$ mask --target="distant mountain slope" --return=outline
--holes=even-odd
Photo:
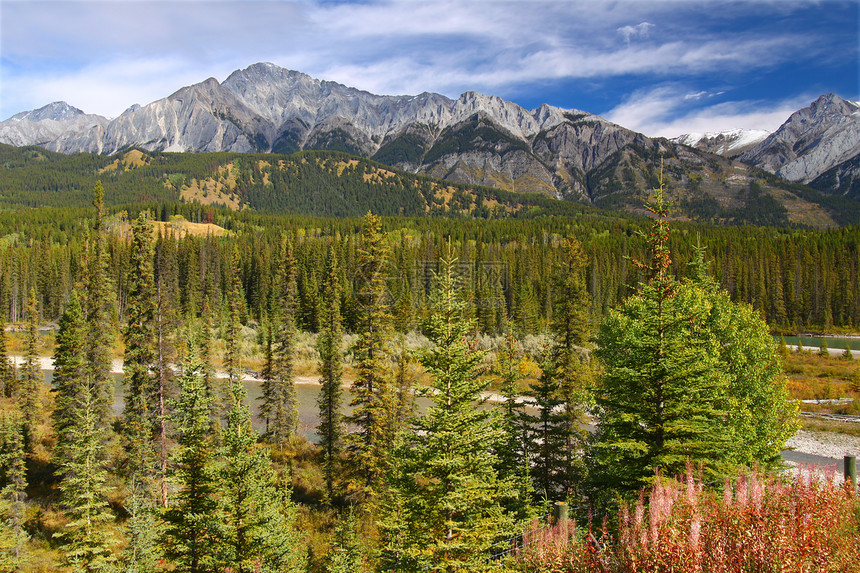
[[[111,154],[134,147],[149,151],[291,153],[302,150],[332,150],[368,158],[402,170],[453,183],[540,194],[638,212],[654,186],[662,157],[665,161],[669,195],[675,199],[678,217],[732,222],[749,220],[742,212],[753,188],[778,207],[768,217],[778,224],[830,225],[845,221],[845,209],[823,208],[813,196],[801,197],[807,191],[765,176],[752,166],[665,139],[650,138],[589,113],[543,105],[530,111],[498,98],[467,91],[455,100],[427,92],[416,96],[380,96],[268,64],[256,64],[231,74],[222,84],[211,78],[144,106],[134,106],[112,121],[95,118],[82,122],[80,113],[32,112],[32,119],[13,118],[0,124],[0,139],[17,145],[34,144],[65,153],[85,152]],[[23,120],[35,124],[51,121],[50,132],[59,134],[52,140],[47,132],[25,139],[36,130],[23,131],[17,128]],[[7,128],[17,134],[14,140],[1,136]],[[735,150],[737,141],[723,141],[725,149]]]
[[[39,145],[48,148],[56,148],[65,147],[69,138],[75,139],[79,133],[103,130],[109,124],[109,120],[101,116],[88,114],[63,102],[54,102],[36,110],[17,114],[8,120],[0,123],[0,142],[18,146]]]
[[[38,147],[18,148],[0,144],[0,207],[42,206],[89,206],[95,180],[103,180],[109,204],[185,202],[275,213],[296,213],[329,216],[355,216],[371,211],[382,215],[431,216],[479,218],[531,217],[543,215],[578,216],[592,209],[578,202],[558,200],[536,193],[515,193],[496,188],[440,181],[393,168],[366,158],[330,151],[304,151],[290,155],[226,153],[209,154],[150,152],[136,148],[110,156],[94,154],[58,154]],[[692,164],[696,153],[682,146],[679,154],[668,154],[665,149],[628,146],[618,151],[592,174],[607,191],[595,199],[596,205],[611,210],[642,214],[650,193],[629,193],[629,188],[651,189],[659,184],[659,166],[662,157],[667,195],[673,202],[673,218],[734,224],[801,225],[828,227],[860,221],[860,204],[837,197],[823,198],[810,189],[788,184],[769,174],[713,156],[708,164]],[[727,187],[722,181],[732,180],[734,187]]]
[[[860,154],[860,105],[843,99],[833,94],[827,94],[819,98],[809,106],[796,112],[775,132],[751,149],[742,154],[739,159],[778,175],[788,180],[805,184],[815,182],[819,189],[860,197],[853,183],[846,183],[846,177],[833,175],[838,172],[857,173],[850,166]],[[847,181],[853,182],[857,176],[847,175]],[[819,180],[826,172],[832,172],[828,177]]]
[[[221,206],[233,209],[251,209],[264,213],[294,213],[325,216],[360,216],[370,211],[383,215],[467,217],[486,218],[529,217],[543,215],[577,216],[591,208],[571,202],[556,200],[542,195],[510,193],[502,190],[441,182],[386,167],[367,159],[331,151],[304,152],[288,155],[224,153],[206,154],[150,152],[134,149],[111,156],[92,154],[63,155],[35,147],[19,148],[0,144],[0,207],[47,206],[85,207],[91,204],[94,183],[101,179],[106,191],[106,202],[113,205],[142,202],[182,202]]]
[[[729,158],[734,158],[755,146],[769,136],[770,132],[762,130],[735,129],[718,133],[695,133],[682,135],[671,139],[674,143],[678,143]]]

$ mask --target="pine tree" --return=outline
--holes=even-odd
[[[338,462],[341,454],[343,434],[342,395],[342,377],[343,373],[342,356],[343,333],[340,310],[340,282],[337,256],[333,248],[329,252],[327,264],[324,297],[327,302],[321,318],[321,330],[316,342],[320,357],[319,368],[321,389],[317,400],[320,416],[318,431],[320,438],[319,445],[323,453],[322,471],[326,484],[326,490],[329,501],[333,497],[335,479],[339,472]]]
[[[178,431],[176,448],[171,457],[172,477],[178,489],[173,497],[171,506],[163,513],[166,526],[162,539],[165,554],[173,561],[178,569],[190,573],[215,572],[218,564],[217,558],[222,536],[216,500],[217,485],[214,466],[214,446],[212,442],[210,418],[210,401],[201,376],[202,365],[192,347],[179,380],[180,394],[173,408],[173,417]]]
[[[14,408],[0,412],[0,570],[9,571],[19,570],[26,560],[25,547],[28,537],[24,529],[24,516],[26,493],[26,453],[24,443],[24,428],[19,410]]]
[[[353,412],[348,421],[358,427],[357,431],[347,437],[352,456],[353,465],[368,494],[372,496],[379,485],[379,479],[387,466],[393,434],[391,420],[393,408],[390,371],[388,356],[390,317],[387,310],[387,294],[385,280],[387,250],[381,230],[381,219],[369,213],[363,220],[362,247],[359,253],[358,270],[360,313],[357,326],[358,339],[354,346],[356,378],[353,384]]]
[[[465,315],[466,304],[457,289],[453,269],[453,261],[445,261],[438,279],[438,286],[431,296],[432,312],[426,329],[433,346],[421,361],[432,378],[432,390],[426,393],[433,403],[425,415],[414,420],[412,433],[403,437],[402,443],[393,459],[390,496],[386,504],[388,514],[383,525],[388,540],[384,554],[385,565],[391,569],[407,571],[429,570],[440,571],[473,570],[486,566],[486,549],[513,525],[499,501],[515,495],[510,482],[499,479],[495,469],[497,464],[495,453],[502,436],[495,411],[477,408],[488,382],[480,378],[484,353],[476,349],[472,336],[475,325]]]

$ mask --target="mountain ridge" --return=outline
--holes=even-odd
[[[700,206],[687,215],[705,217],[744,206],[754,184],[767,196],[793,202],[798,193],[775,180],[766,180],[754,167],[770,168],[767,162],[750,165],[663,138],[650,138],[591,113],[543,104],[531,110],[497,97],[467,91],[455,99],[427,92],[414,96],[377,95],[267,63],[259,63],[231,73],[222,83],[211,77],[144,106],[132,106],[113,120],[77,114],[66,120],[9,120],[0,124],[0,140],[15,145],[36,144],[53,151],[111,154],[136,146],[148,151],[191,152],[291,153],[310,149],[341,151],[373,159],[396,168],[450,182],[494,187],[510,191],[524,191],[636,211],[654,186],[661,161],[665,158],[667,191],[680,204]],[[820,170],[841,186],[857,171],[837,172]],[[826,181],[817,188],[829,192]],[[64,121],[70,129],[58,132]],[[32,129],[30,141],[23,127]],[[11,142],[5,133],[17,136]],[[732,142],[722,142],[727,150]]]

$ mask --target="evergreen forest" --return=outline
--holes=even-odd
[[[0,147],[0,317],[0,571],[246,572],[479,571],[621,571],[676,570],[645,549],[666,533],[671,502],[704,509],[707,492],[727,491],[733,508],[732,485],[780,470],[780,451],[799,426],[774,335],[803,332],[856,333],[860,328],[860,224],[828,229],[676,222],[659,179],[644,216],[634,217],[551,199],[433,182],[338,153],[229,157],[185,154],[53,157],[43,150]],[[847,487],[826,500],[835,518],[826,566],[813,554],[792,562],[764,561],[773,570],[841,570],[859,544],[860,501]],[[506,544],[550,512],[555,502],[567,503],[580,528],[556,521],[558,543],[543,552],[506,554]],[[313,428],[303,422],[297,386],[318,385]],[[698,514],[687,512],[682,526],[699,538]],[[565,547],[593,558],[579,567]],[[641,527],[646,505],[653,516],[651,533]],[[697,570],[710,570],[696,548]],[[298,182],[303,192],[275,193]]]

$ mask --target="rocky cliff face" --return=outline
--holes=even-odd
[[[760,143],[740,156],[740,160],[774,173],[788,180],[803,183],[810,183],[828,171],[846,162],[852,162],[860,153],[860,106],[831,93],[819,98],[808,107],[795,112],[779,129]]]

